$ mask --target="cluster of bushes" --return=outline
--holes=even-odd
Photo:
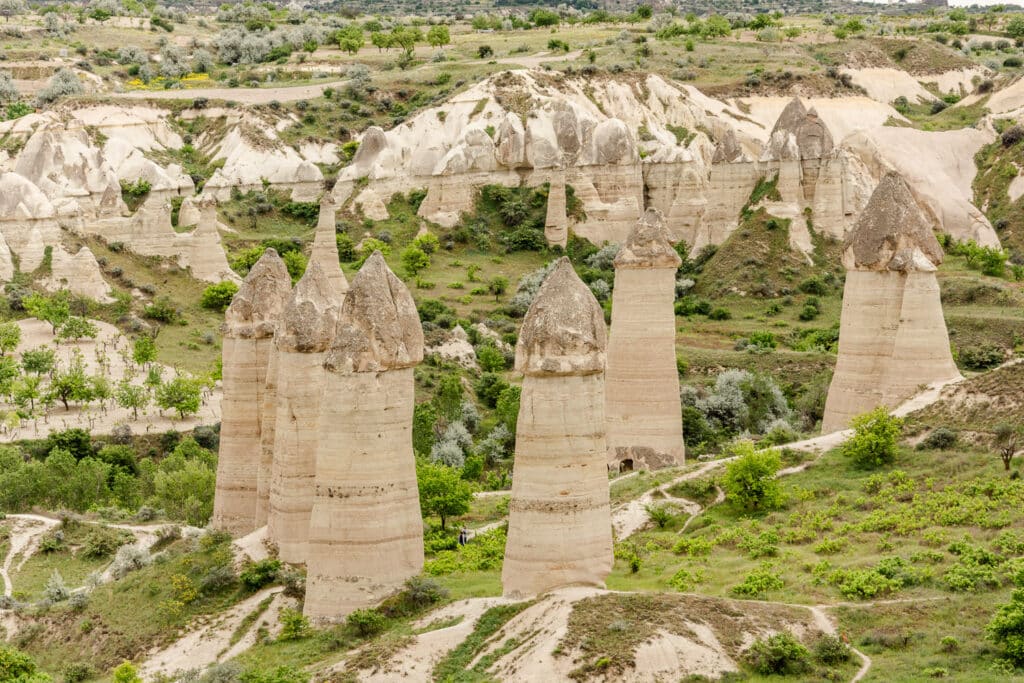
[[[771,377],[733,368],[720,373],[711,387],[684,385],[681,389],[681,396],[684,433],[688,435],[687,440],[698,453],[716,447],[742,433],[765,435],[784,423],[788,425],[794,415],[783,392]]]

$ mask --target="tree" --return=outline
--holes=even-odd
[[[546,9],[538,8],[532,11],[529,15],[530,22],[539,27],[544,26],[557,26],[560,22],[560,16],[556,13]]]
[[[446,373],[439,381],[437,390],[433,398],[433,402],[439,416],[448,421],[456,420],[460,416],[463,399],[463,389],[460,377],[455,373]]]
[[[729,499],[746,510],[768,510],[778,508],[784,502],[781,488],[775,477],[781,466],[779,450],[773,449],[758,450],[751,441],[740,441],[731,449],[736,458],[727,465],[723,486]]]
[[[138,420],[138,409],[143,409],[149,404],[150,398],[149,392],[145,386],[136,385],[131,383],[127,380],[124,380],[118,384],[115,395],[118,405],[126,409],[131,409],[133,412],[133,419]]]
[[[889,415],[884,407],[880,406],[872,411],[853,418],[852,424],[855,434],[840,448],[843,455],[851,459],[855,467],[862,469],[871,469],[892,463],[895,459],[898,438],[903,424],[902,419]]]
[[[177,411],[180,419],[197,412],[200,405],[200,383],[195,379],[179,375],[170,381],[163,384],[157,388],[156,395],[157,404],[163,409],[173,409]]]
[[[9,17],[19,15],[26,10],[24,0],[0,0],[0,15],[5,16],[5,21],[9,21]]]
[[[146,334],[137,338],[133,344],[133,360],[138,365],[143,366],[152,362],[156,359],[156,348],[154,339]]]
[[[995,437],[995,442],[1006,471],[1010,470],[1012,460],[1017,451],[1020,434],[1019,428],[1009,424],[1004,423],[997,426],[994,433]]]
[[[85,371],[84,362],[79,352],[73,358],[67,370],[57,370],[51,381],[48,394],[52,398],[61,401],[66,410],[70,410],[70,401],[76,401],[85,403],[93,399],[93,388]]]
[[[0,324],[0,356],[6,355],[6,353],[14,351],[20,342],[21,338],[21,327],[14,321]]]
[[[724,37],[730,35],[731,31],[731,25],[727,18],[720,15],[712,15],[705,21],[701,30],[702,34],[706,37]]]
[[[200,304],[205,308],[221,312],[225,311],[230,304],[239,287],[234,281],[224,281],[219,283],[208,286],[202,293]]]
[[[417,465],[417,477],[421,507],[424,515],[437,515],[441,521],[441,528],[445,529],[448,518],[467,513],[473,496],[472,487],[461,478],[461,472],[457,469],[420,459]]]
[[[84,317],[74,316],[70,316],[60,327],[57,333],[58,339],[76,341],[83,338],[90,338],[94,339],[98,334],[98,329],[96,325]]]
[[[434,47],[440,47],[450,43],[450,34],[447,26],[437,25],[431,28],[427,34],[427,40],[430,45]]]
[[[25,371],[31,373],[38,375],[49,373],[54,367],[56,363],[56,357],[55,352],[52,348],[46,347],[39,347],[22,352],[22,366]]]
[[[26,375],[13,385],[12,396],[16,405],[23,409],[27,407],[30,414],[34,413],[35,401],[39,399],[41,395],[40,388],[42,380],[40,376],[36,375]]]
[[[358,25],[353,23],[336,32],[335,39],[338,44],[340,49],[354,55],[363,47],[365,41],[362,29]]]
[[[489,292],[495,296],[495,300],[498,301],[501,295],[506,292],[509,284],[509,281],[507,277],[499,275],[490,280],[488,287]]]
[[[20,369],[16,360],[12,357],[0,357],[0,394],[5,395],[11,394],[14,382],[18,377],[20,373]]]
[[[430,258],[423,250],[416,246],[410,245],[403,250],[400,256],[403,268],[408,277],[414,277],[423,270],[430,266]]]
[[[50,324],[54,335],[58,333],[58,329],[70,316],[70,299],[68,290],[62,290],[51,297],[36,293],[31,294],[23,299],[24,309],[32,316]]]
[[[1024,39],[1024,14],[1014,14],[1012,18],[1006,23],[1005,29],[1007,34],[1014,39]]]
[[[372,44],[377,47],[379,51],[383,51],[384,49],[388,49],[393,45],[389,35],[379,31],[375,32],[371,33],[370,39]]]
[[[995,614],[986,628],[988,638],[997,644],[1003,646],[1006,656],[1017,666],[1024,664],[1024,571],[1017,573],[1014,579],[1016,588],[1011,595],[1010,601],[998,607]]]

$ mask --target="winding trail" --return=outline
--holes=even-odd
[[[13,520],[9,541],[9,549],[0,570],[4,585],[4,597],[11,597],[13,593],[13,584],[10,574],[14,558],[21,555],[20,563],[14,568],[17,572],[37,550],[41,538],[46,532],[55,527],[60,525],[60,521],[52,518],[31,514],[9,514],[6,519]]]

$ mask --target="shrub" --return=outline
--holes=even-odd
[[[751,441],[742,441],[732,446],[731,451],[737,458],[728,464],[722,485],[731,501],[748,510],[768,510],[780,507],[783,501],[782,490],[775,476],[781,466],[780,453],[775,449],[757,450]]]
[[[75,72],[69,68],[63,67],[56,72],[46,87],[39,91],[37,95],[37,104],[41,106],[49,104],[65,97],[83,94],[84,89]]]
[[[727,320],[731,318],[731,313],[726,309],[722,307],[715,307],[707,315],[710,320],[721,321]]]
[[[133,545],[124,545],[118,550],[110,569],[111,575],[116,579],[122,578],[131,572],[141,569],[149,564],[152,560],[148,551]]]
[[[248,563],[239,575],[241,582],[250,590],[255,591],[273,582],[277,579],[278,573],[281,567],[281,561],[274,559],[265,559],[260,561]]]
[[[63,578],[58,570],[54,570],[48,580],[43,590],[43,594],[46,599],[54,603],[66,600],[70,597],[70,592],[64,582]]]
[[[917,448],[921,450],[945,450],[951,448],[957,443],[958,437],[958,433],[954,430],[944,427],[939,427],[933,431],[924,439],[918,444]]]
[[[346,624],[362,637],[369,637],[378,634],[384,630],[386,623],[385,617],[375,609],[369,608],[356,610],[349,614],[346,620]]]
[[[745,577],[742,583],[732,587],[731,591],[737,595],[761,599],[769,592],[783,588],[784,583],[780,576],[775,572],[772,563],[765,562]]]
[[[781,632],[764,639],[758,639],[750,647],[744,655],[745,660],[759,675],[797,675],[806,672],[810,667],[810,652],[788,632]]]
[[[1004,147],[1011,147],[1024,139],[1024,126],[1017,124],[1015,124],[1006,129],[1001,136],[1001,142]]]
[[[885,408],[880,406],[874,410],[856,417],[851,421],[855,434],[841,446],[841,453],[850,459],[857,469],[872,469],[892,463],[895,459],[897,448],[897,439],[901,431],[903,420],[889,415]]]
[[[970,347],[959,349],[958,355],[960,363],[965,369],[979,371],[989,369],[998,365],[1004,360],[1004,353],[1001,347],[993,344],[986,344],[978,347]]]
[[[658,505],[649,505],[645,506],[645,510],[650,520],[660,529],[664,529],[672,520],[674,516],[674,510],[670,506],[663,504]]]
[[[237,284],[231,281],[225,281],[211,285],[205,288],[202,294],[200,302],[202,307],[220,312],[223,312],[230,304],[239,287]]]
[[[44,683],[35,677],[37,666],[34,660],[27,654],[11,646],[0,644],[0,681],[30,681],[34,683]]]
[[[280,620],[282,628],[278,641],[290,641],[299,640],[307,637],[310,632],[310,625],[308,620],[300,611],[289,608],[281,609]]]
[[[120,530],[108,527],[95,527],[90,531],[85,540],[81,552],[85,558],[103,558],[114,554],[120,548],[130,541],[130,535]]]
[[[95,677],[96,673],[92,666],[84,662],[82,663],[71,663],[67,664],[62,668],[61,672],[64,683],[80,683],[88,679]]]

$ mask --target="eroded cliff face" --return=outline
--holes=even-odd
[[[423,359],[423,333],[412,297],[407,288],[388,268],[380,252],[374,252],[354,279],[344,300],[332,342],[323,360],[324,389],[319,420],[313,497],[309,520],[305,614],[316,621],[338,621],[354,610],[375,604],[423,569],[423,531],[411,435],[414,395],[413,367]]]
[[[955,379],[960,376],[951,354],[935,271],[944,254],[934,235],[932,222],[923,214],[906,182],[896,172],[885,175],[847,240],[844,260],[847,270],[841,318],[838,357],[825,408],[822,427],[824,434],[848,427],[851,418],[881,405],[891,409],[913,395],[921,386]]]
[[[257,528],[259,500],[259,468],[262,450],[261,435],[264,422],[264,395],[274,336],[280,315],[291,293],[291,280],[283,261],[273,249],[267,249],[250,271],[226,312],[223,330],[223,389],[221,435],[212,526],[240,536]]]
[[[682,261],[671,245],[660,212],[649,208],[616,256],[611,331],[608,347],[606,382],[606,405],[608,464],[610,469],[652,469],[683,464],[685,454],[680,416],[681,410],[675,344],[675,273]]]
[[[519,414],[508,532],[502,576],[503,592],[510,597],[532,596],[566,585],[603,586],[613,562],[605,432],[605,366],[606,336],[602,310],[593,295],[575,273],[567,258],[563,258],[548,276],[525,317],[516,350],[516,369],[524,373]]]

